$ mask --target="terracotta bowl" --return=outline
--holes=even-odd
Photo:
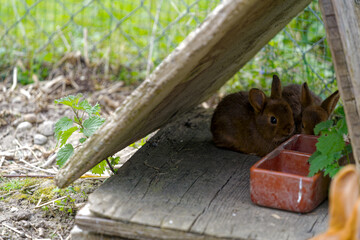
[[[258,205],[280,209],[303,213],[309,212],[316,208],[319,204],[325,200],[327,196],[330,178],[324,177],[321,172],[312,177],[307,177],[309,170],[309,165],[308,160],[311,155],[316,149],[317,136],[303,135],[299,134],[294,136],[267,155],[251,167],[250,172],[250,186],[251,200]]]

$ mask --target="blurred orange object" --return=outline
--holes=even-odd
[[[311,238],[311,240],[351,240],[360,239],[360,208],[359,185],[359,174],[354,165],[347,165],[336,175],[331,184],[329,196],[329,229],[324,233]]]

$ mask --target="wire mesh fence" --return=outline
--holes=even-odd
[[[5,0],[0,6],[0,76],[3,81],[11,74],[11,69],[20,62],[24,67],[20,70],[24,72],[25,77],[31,81],[31,75],[36,74],[42,79],[49,77],[49,69],[66,54],[72,52],[80,52],[86,62],[95,64],[103,61],[117,70],[109,78],[130,82],[144,79],[190,32],[194,30],[221,1],[217,0],[124,0],[120,1],[114,0]],[[334,72],[329,49],[326,43],[325,32],[318,6],[315,0],[296,18],[253,58],[223,89],[230,92],[255,86],[265,88],[270,87],[271,76],[275,71],[279,74],[284,82],[295,82],[300,83],[306,80],[316,92],[327,95],[336,88]]]

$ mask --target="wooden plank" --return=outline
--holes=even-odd
[[[139,239],[296,239],[306,239],[326,229],[327,217],[327,201],[310,214],[300,214],[260,207],[253,204],[250,199],[249,182],[249,169],[260,157],[247,155],[215,147],[211,140],[211,134],[209,129],[211,113],[201,110],[186,115],[162,129],[152,138],[119,170],[118,174],[112,177],[93,193],[89,197],[89,208],[91,214],[77,214],[76,223],[81,229],[89,231],[98,231],[109,235]]]
[[[60,188],[68,185],[105,158],[112,155],[133,142],[168,123],[174,116],[187,111],[208,98],[218,89],[248,61],[294,17],[308,5],[311,0],[275,0],[271,1],[253,0],[228,0],[222,2],[195,31],[190,34],[154,71],[133,93],[124,103],[82,147],[78,149],[71,158],[60,170],[56,178],[56,183]]]
[[[329,44],[331,50],[335,68],[340,95],[343,100],[347,123],[357,169],[360,170],[360,147],[360,136],[358,131],[360,122],[360,35],[360,5],[356,3],[358,1],[328,0],[320,0],[319,2],[325,25]]]

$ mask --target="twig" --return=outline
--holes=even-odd
[[[25,175],[0,175],[1,177],[8,178],[44,178],[53,179],[55,177],[55,173],[54,175],[36,175],[29,174]],[[96,179],[104,179],[108,178],[108,176],[104,176],[88,175],[84,175],[79,178]],[[28,169],[30,168],[25,168],[25,167],[23,168]]]
[[[10,89],[10,92],[13,92],[15,89],[17,85],[17,67],[15,66],[13,70],[13,81],[12,85]]]
[[[57,232],[56,233],[59,237],[61,240],[63,240],[62,236]]]
[[[21,148],[29,150],[33,155],[37,161],[40,161],[40,159],[39,159],[31,148],[26,146],[22,146],[18,140],[16,139],[14,140],[17,145]]]
[[[31,98],[31,94],[27,91],[25,89],[21,88],[20,91],[21,95],[22,93],[29,101]]]
[[[55,177],[55,175],[33,175],[29,174],[31,175],[3,175],[0,177],[11,178],[47,178],[51,179]]]
[[[11,191],[3,195],[0,195],[0,199],[7,196],[13,194],[11,193],[18,192],[14,190],[12,191]]]
[[[53,165],[56,160],[56,158],[57,154],[54,154],[50,156],[43,165],[40,166],[43,168],[45,168],[51,165]]]
[[[25,233],[18,230],[10,226],[3,222],[2,224],[5,228],[6,227],[11,230],[23,237],[32,238],[30,235],[26,234]]]
[[[48,173],[52,174],[56,174],[57,173],[49,170],[43,169],[39,167],[37,167],[33,165],[22,159],[19,159],[19,161],[24,163],[29,166],[37,170]]]
[[[56,201],[64,199],[68,197],[69,196],[64,196],[59,198],[58,198],[45,203],[35,207],[35,209],[48,205],[55,202]]]
[[[89,66],[88,48],[88,44],[87,37],[88,36],[87,32],[87,28],[85,27],[83,30],[83,35],[84,51],[84,57],[86,65]]]
[[[38,207],[40,204],[42,200],[43,196],[43,194],[41,194],[41,196],[38,202],[35,207]]]
[[[106,161],[109,167],[113,174],[116,174],[116,172],[108,159],[107,157],[106,160]]]
[[[5,156],[2,156],[0,160],[0,168],[5,160]]]
[[[149,52],[147,62],[146,73],[146,77],[148,78],[153,64],[152,60],[153,48],[154,48],[155,36],[158,23],[160,10],[161,10],[162,2],[162,0],[161,0],[157,7],[157,10],[155,18],[153,25],[152,32],[150,40]]]
[[[61,29],[60,26],[57,26],[57,30],[59,35],[67,49],[67,52],[70,52],[71,50],[71,46],[68,42]]]

